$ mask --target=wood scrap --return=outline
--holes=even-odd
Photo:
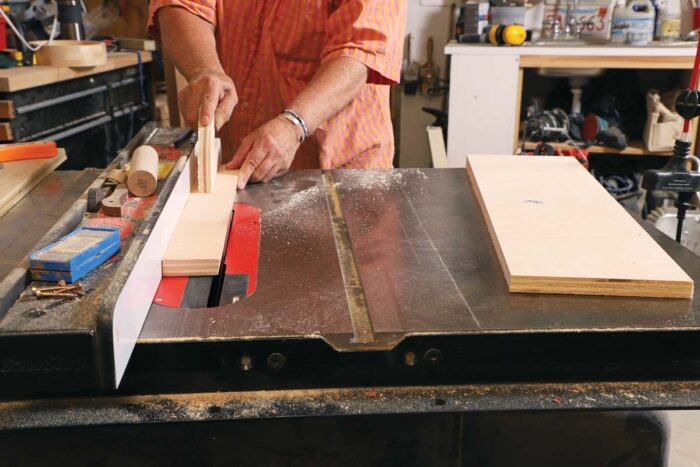
[[[487,156],[468,156],[467,169],[511,292],[678,298],[692,298],[694,285],[692,280],[644,230],[574,158],[561,157]]]
[[[127,180],[127,185],[131,194],[137,197],[147,197],[151,195],[156,191],[158,178],[158,168],[159,160],[157,151],[152,146],[143,145],[134,150],[130,164],[130,168]]]
[[[0,218],[6,213],[18,202],[45,178],[57,167],[66,160],[66,155],[64,149],[59,149],[58,153],[55,157],[44,159],[36,159],[3,163],[0,169]]]
[[[220,267],[236,194],[238,171],[230,171],[220,166],[217,176],[217,182],[212,193],[191,193],[163,257],[163,276],[213,276],[219,273]]]

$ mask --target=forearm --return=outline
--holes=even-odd
[[[180,72],[190,81],[200,75],[207,73],[224,73],[217,52],[214,25],[180,7],[166,7],[158,10],[158,17],[161,33],[161,37],[164,51]]]
[[[303,117],[311,134],[322,124],[340,111],[358,96],[367,79],[369,69],[359,61],[346,57],[338,57],[322,64],[312,79],[302,92],[296,97],[289,107]]]

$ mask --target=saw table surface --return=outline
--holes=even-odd
[[[262,229],[257,290],[250,298],[221,308],[184,310],[152,309],[140,337],[141,342],[322,337],[337,350],[348,351],[369,348],[391,348],[407,336],[462,333],[583,333],[700,330],[700,300],[509,294],[480,210],[463,169],[428,170],[410,169],[387,172],[357,171],[333,171],[367,305],[371,342],[359,343],[354,339],[361,316],[353,316],[349,309],[321,172],[295,171],[267,185],[255,185],[240,193],[237,202],[251,204],[262,209]],[[693,279],[700,279],[700,260],[694,255],[645,223],[647,230]]]

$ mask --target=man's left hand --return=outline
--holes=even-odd
[[[294,124],[282,117],[277,117],[260,127],[244,138],[240,147],[234,156],[231,162],[226,165],[227,169],[240,169],[240,174],[238,180],[238,189],[243,189],[249,181],[267,183],[272,179],[285,173],[290,167],[300,145],[300,130]]]

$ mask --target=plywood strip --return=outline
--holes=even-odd
[[[221,263],[233,206],[235,200],[238,171],[229,171],[221,166],[217,175],[217,182],[211,193],[191,193],[163,258],[163,276],[212,276],[218,274]]]
[[[18,202],[45,178],[57,167],[66,160],[66,155],[64,149],[59,149],[57,155],[51,158],[17,161],[4,163],[0,171],[0,218],[6,213]]]
[[[694,285],[692,280],[644,230],[597,182],[575,159],[565,157],[480,156],[468,156],[467,170],[484,215],[506,279],[511,292],[682,298],[692,298]]]

